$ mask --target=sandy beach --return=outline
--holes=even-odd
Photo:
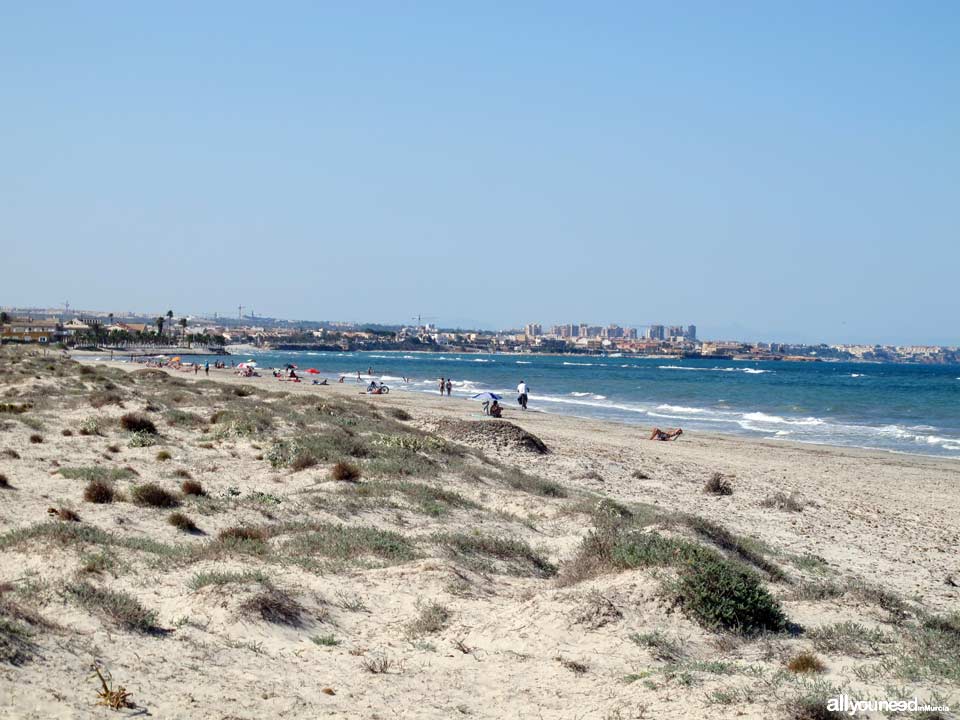
[[[20,718],[104,717],[94,663],[131,694],[126,714],[145,711],[157,718],[787,718],[828,717],[802,713],[842,691],[861,699],[895,699],[893,692],[957,706],[960,701],[960,461],[691,433],[674,442],[653,442],[637,427],[506,408],[503,422],[483,417],[478,403],[417,393],[366,396],[355,382],[323,386],[235,376],[229,369],[198,374],[144,369],[127,363],[82,363],[0,350],[0,473],[5,478],[0,509],[0,716]],[[695,603],[698,562],[714,562],[757,583],[783,613],[782,628],[733,626]],[[113,491],[110,503],[84,500],[95,481]],[[805,652],[816,661],[810,672],[790,667]],[[197,528],[170,525],[172,512],[186,516]],[[142,488],[152,484],[167,492],[156,503]],[[155,432],[124,417],[150,420]]]

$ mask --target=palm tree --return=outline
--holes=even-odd
[[[170,320],[172,320],[174,314],[172,310],[168,310],[166,314],[166,317]]]
[[[179,324],[181,328],[181,343],[185,339],[186,331],[187,326],[188,322],[186,317],[180,317]]]
[[[165,323],[165,318],[162,316],[156,318],[156,324],[158,328],[158,336],[162,336],[163,332],[163,328]]]

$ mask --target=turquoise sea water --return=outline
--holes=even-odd
[[[293,362],[302,370],[313,367],[335,382],[342,373],[355,384],[358,369],[366,383],[368,367],[376,378],[388,383],[392,391],[437,392],[438,377],[451,377],[454,396],[466,397],[487,390],[504,394],[509,413],[517,409],[515,387],[522,378],[531,387],[530,410],[620,421],[645,426],[677,426],[733,434],[960,458],[960,367],[850,363],[812,363],[576,357],[565,356],[376,352],[275,352],[236,357],[236,362],[253,357],[264,371]]]

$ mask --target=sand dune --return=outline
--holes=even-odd
[[[125,714],[144,712],[159,718],[731,718],[808,717],[841,688],[855,699],[893,699],[890,688],[940,702],[960,703],[960,561],[960,462],[692,434],[672,443],[649,443],[636,428],[509,409],[505,419],[544,442],[543,455],[480,415],[477,403],[410,393],[367,398],[352,384],[315,387],[263,378],[241,381],[225,370],[209,377],[70,361],[3,348],[0,361],[0,538],[0,716],[20,718],[104,717],[94,663],[130,694]],[[714,472],[733,489],[727,496],[703,492]],[[805,651],[813,673],[787,669]]]

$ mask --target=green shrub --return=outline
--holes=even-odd
[[[703,555],[683,565],[675,589],[677,597],[685,611],[694,619],[706,627],[749,635],[765,631],[778,632],[787,629],[788,623],[778,601],[769,594],[755,574],[721,558]]]
[[[148,432],[138,431],[132,434],[128,442],[128,446],[132,448],[145,447],[150,447],[156,445],[158,442],[156,435]]]

